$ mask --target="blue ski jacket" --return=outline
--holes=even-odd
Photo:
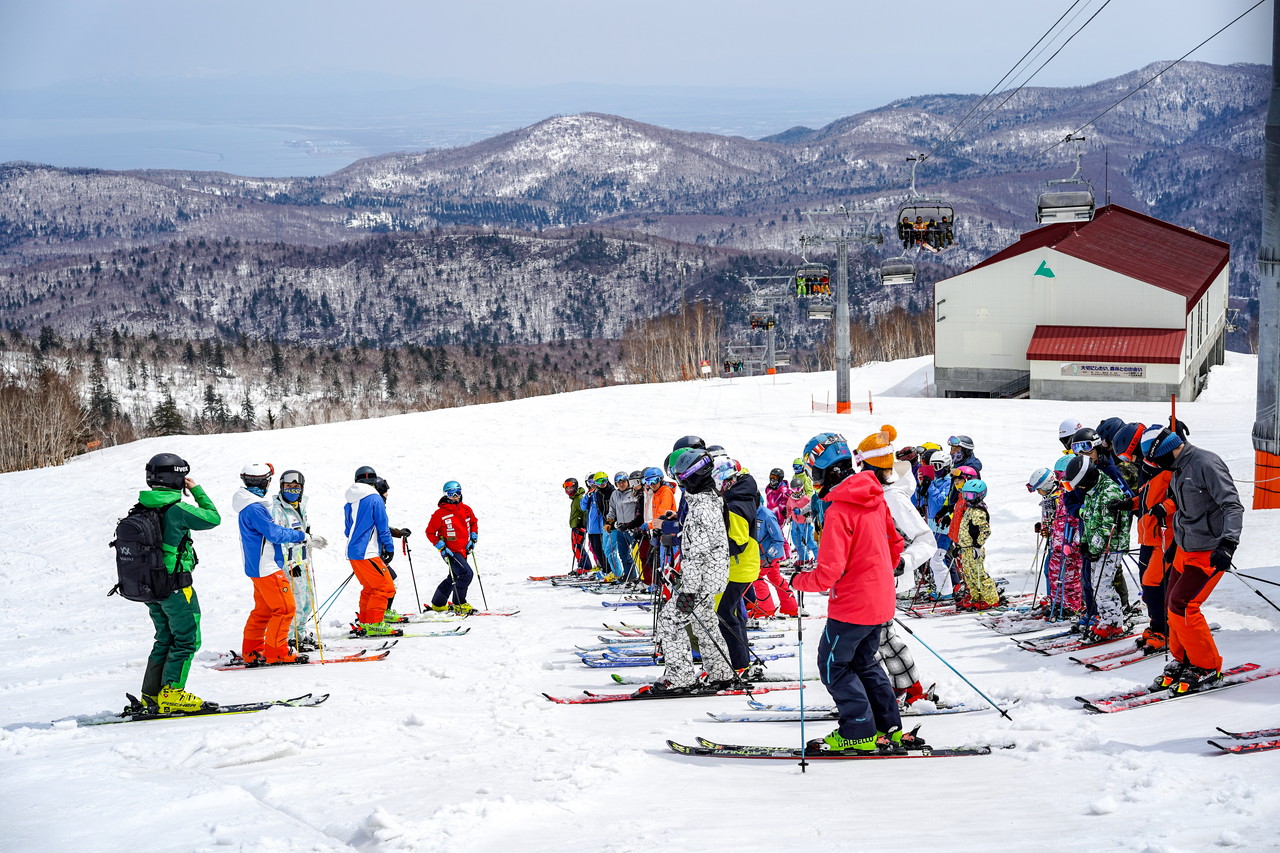
[[[306,539],[303,531],[284,527],[272,521],[268,499],[252,493],[246,487],[240,487],[233,497],[233,506],[238,514],[238,523],[245,575],[252,578],[269,576],[280,570],[283,564],[282,543],[300,543]],[[273,544],[271,550],[266,547],[267,543]]]
[[[347,556],[349,560],[364,560],[379,556],[381,551],[395,551],[387,516],[385,502],[372,485],[363,482],[354,484],[347,489],[344,507],[344,532],[348,539]]]

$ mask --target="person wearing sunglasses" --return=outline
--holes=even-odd
[[[309,539],[303,544],[282,544],[283,567],[290,578],[294,596],[295,613],[290,632],[290,645],[297,652],[317,651],[318,645],[311,622],[314,609],[314,577],[310,553],[311,549],[322,549],[328,545],[324,537],[312,535],[307,512],[307,498],[304,493],[305,477],[299,470],[287,470],[280,475],[278,491],[271,503],[272,521],[280,526],[307,532]]]
[[[478,542],[478,522],[473,510],[463,502],[462,487],[456,480],[445,482],[442,490],[444,494],[438,501],[438,507],[429,521],[425,532],[430,542],[440,553],[450,572],[439,584],[432,597],[430,609],[437,612],[448,610],[464,615],[474,612],[475,608],[467,602],[467,593],[474,574],[467,558]]]
[[[962,466],[967,466],[973,469],[980,475],[982,470],[982,462],[974,454],[975,446],[973,439],[965,435],[950,436],[948,440],[953,470]]]

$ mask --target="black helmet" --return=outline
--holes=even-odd
[[[161,453],[152,457],[146,465],[146,482],[147,486],[180,490],[184,487],[184,481],[190,471],[190,465],[178,455],[167,453]]]
[[[576,478],[570,477],[564,481],[562,486],[565,491],[572,493],[576,492],[579,487],[579,482]]]
[[[705,491],[713,484],[711,458],[705,449],[688,449],[671,461],[671,473],[686,491],[694,493]]]
[[[1102,444],[1103,440],[1096,430],[1087,427],[1083,427],[1075,432],[1072,436],[1070,445],[1070,449],[1077,453],[1085,453],[1097,449]]]
[[[1066,486],[1073,490],[1087,491],[1097,483],[1099,476],[1099,471],[1095,464],[1085,455],[1074,455],[1068,462],[1064,471],[1063,481]]]
[[[778,481],[779,482],[785,481],[786,476],[782,468],[773,468],[769,474],[769,481],[772,482]]]
[[[384,478],[378,477],[373,480],[373,484],[378,494],[385,499],[389,488],[388,482]]]
[[[687,435],[677,440],[673,445],[672,452],[684,448],[691,448],[706,449],[706,445],[703,439],[697,436]]]
[[[300,486],[305,486],[305,478],[303,474],[296,470],[291,469],[281,473],[279,482],[282,486],[287,483],[295,483]]]
[[[377,479],[376,471],[371,466],[361,466],[356,470],[354,480],[358,483],[364,481],[372,481]]]
[[[634,485],[642,482],[643,478],[643,472],[640,470],[633,470],[628,477],[629,481]]]

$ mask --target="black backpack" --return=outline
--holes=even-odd
[[[144,602],[158,602],[164,600],[175,591],[190,585],[190,572],[168,572],[165,565],[163,546],[163,517],[169,507],[158,509],[147,507],[139,503],[130,509],[127,515],[118,521],[114,540],[108,545],[116,550],[117,584],[108,592],[108,596],[118,594],[131,601]]]

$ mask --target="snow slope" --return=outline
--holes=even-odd
[[[884,849],[1164,851],[1277,849],[1280,755],[1216,756],[1203,742],[1215,729],[1280,726],[1280,678],[1170,705],[1099,717],[1085,715],[1070,698],[1151,678],[1160,665],[1152,660],[1114,673],[1086,673],[1062,657],[1034,657],[965,617],[912,622],[920,637],[992,696],[1021,699],[1008,723],[989,711],[927,720],[921,733],[937,745],[1015,741],[1018,748],[967,760],[810,765],[686,759],[667,752],[664,739],[796,744],[799,724],[719,724],[704,713],[746,709],[738,697],[595,706],[554,706],[539,695],[614,688],[604,670],[584,668],[569,652],[621,617],[594,596],[530,583],[526,575],[560,573],[568,564],[564,477],[657,464],[677,436],[694,433],[723,445],[759,475],[790,463],[813,433],[834,427],[855,441],[885,423],[895,424],[904,444],[972,434],[990,486],[994,521],[989,565],[1017,591],[1030,585],[1037,503],[1022,486],[1031,470],[1056,458],[1055,426],[1065,417],[1162,419],[1168,406],[936,399],[921,397],[930,369],[928,358],[862,367],[853,374],[854,400],[876,393],[875,413],[839,417],[809,413],[810,394],[826,399],[832,373],[623,387],[296,430],[152,440],[99,452],[61,468],[0,475],[0,592],[9,628],[0,638],[0,797],[5,806],[2,850],[493,851],[766,849],[770,851]],[[327,596],[349,573],[340,549],[341,496],[356,465],[372,464],[389,479],[391,523],[413,527],[418,587],[425,599],[442,574],[422,531],[445,479],[458,478],[481,521],[480,565],[489,605],[523,608],[516,618],[473,619],[466,638],[407,639],[382,663],[237,672],[209,671],[217,651],[238,646],[252,591],[239,566],[230,498],[243,462],[264,459],[306,472],[314,528],[336,544],[318,555],[318,591]],[[331,691],[329,703],[315,709],[277,709],[258,715],[79,729],[49,721],[118,707],[139,685],[152,631],[144,606],[103,595],[115,579],[107,544],[115,521],[136,498],[146,458],[164,449],[182,453],[225,515],[222,527],[196,537],[204,645],[188,684],[196,694],[223,702]],[[1251,480],[1254,359],[1230,353],[1200,402],[1179,406],[1196,443],[1222,453],[1239,479]],[[1277,613],[1233,578],[1226,578],[1206,608],[1228,661],[1278,664]],[[1268,530],[1277,513],[1249,511],[1237,565],[1280,579]],[[926,650],[909,640],[925,678],[951,699],[977,698]],[[334,633],[355,608],[356,591],[349,586],[329,616]],[[413,598],[408,566],[400,555],[401,603]],[[805,631],[804,666],[812,668],[817,631]],[[830,724],[810,724],[807,736],[824,735]],[[828,701],[819,685],[808,701]]]

